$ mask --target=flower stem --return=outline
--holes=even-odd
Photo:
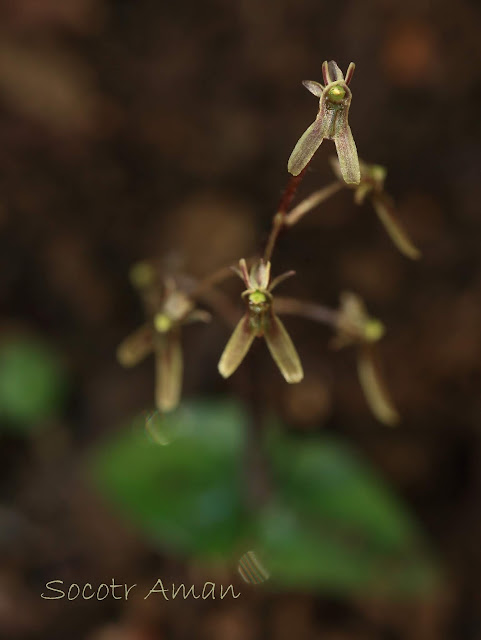
[[[284,225],[288,210],[300,184],[305,174],[308,164],[297,176],[291,176],[286,188],[283,194],[277,211],[273,218],[271,231],[269,236],[264,255],[264,262],[270,261],[279,234]]]
[[[271,230],[266,247],[264,257],[265,262],[271,260],[272,254],[278,237],[281,231],[285,227],[292,227],[307,213],[320,204],[339,191],[343,186],[342,182],[337,181],[315,192],[301,202],[289,212],[289,208],[307,168],[307,165],[299,175],[291,177],[282,197],[278,210],[273,218]]]
[[[274,310],[279,314],[294,315],[304,317],[327,325],[333,328],[337,328],[339,316],[339,311],[317,304],[298,300],[294,298],[280,297],[276,296],[274,300]]]
[[[338,181],[337,181],[313,193],[290,211],[284,219],[284,225],[290,227],[297,223],[304,215],[336,193],[344,186]]]
[[[220,268],[196,284],[193,290],[188,293],[193,298],[197,298],[201,297],[214,286],[236,274],[229,265],[224,267]]]

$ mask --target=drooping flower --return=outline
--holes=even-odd
[[[374,344],[381,339],[385,331],[383,324],[378,320],[369,316],[363,302],[359,296],[350,292],[344,292],[341,296],[341,301],[336,323],[337,335],[333,341],[333,346],[337,348],[352,345],[357,346],[358,375],[366,399],[373,413],[381,422],[393,426],[399,421],[399,415],[391,400],[380,373],[374,348]]]
[[[417,259],[421,258],[421,253],[412,242],[401,223],[397,218],[393,200],[384,190],[384,184],[387,173],[386,169],[380,165],[370,164],[360,161],[361,180],[359,184],[350,186],[354,189],[354,200],[357,205],[361,205],[368,196],[380,220],[394,244],[404,255],[412,259]],[[339,161],[333,156],[330,160],[333,171],[339,180],[344,181]]]
[[[159,411],[166,412],[176,408],[180,398],[183,374],[183,361],[181,343],[181,328],[184,324],[196,321],[209,321],[210,315],[205,311],[196,309],[194,303],[177,285],[173,278],[160,279],[152,266],[147,263],[140,263],[131,270],[131,279],[141,295],[144,304],[147,322],[125,339],[117,349],[117,359],[124,367],[131,367],[139,363],[153,351],[155,355],[156,369],[155,403]]]
[[[301,173],[325,138],[335,141],[342,175],[345,182],[351,184],[358,184],[360,180],[360,169],[356,147],[348,121],[348,116],[352,95],[348,86],[352,78],[355,67],[354,62],[349,65],[345,78],[335,61],[325,61],[322,66],[323,75],[325,86],[315,81],[303,81],[304,85],[311,93],[320,98],[318,114],[313,124],[306,130],[297,143],[288,161],[288,171],[295,176]]]
[[[227,378],[236,370],[243,360],[252,344],[255,337],[264,337],[270,352],[287,383],[297,383],[303,379],[303,369],[297,352],[282,322],[274,312],[272,290],[283,280],[294,273],[288,272],[276,278],[270,283],[270,262],[259,261],[254,264],[249,273],[245,259],[240,259],[238,274],[245,283],[246,290],[241,294],[246,303],[246,312],[237,325],[225,348],[218,365],[219,371],[223,377]]]

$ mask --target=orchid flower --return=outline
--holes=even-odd
[[[399,251],[409,258],[418,260],[422,254],[413,243],[397,217],[392,199],[384,190],[384,184],[387,173],[385,168],[376,164],[370,164],[360,161],[361,178],[359,185],[352,185],[354,192],[354,200],[357,205],[361,205],[368,196],[385,230]],[[336,158],[331,157],[331,166],[338,179],[342,182],[343,178],[341,167]]]
[[[374,344],[381,339],[385,331],[383,324],[378,320],[369,316],[363,302],[359,296],[349,292],[344,292],[341,296],[341,302],[337,320],[337,335],[333,342],[333,346],[338,348],[354,344],[357,348],[358,375],[366,399],[374,415],[382,422],[391,426],[395,425],[399,420],[399,416],[384,385],[379,369],[374,348]]]
[[[360,169],[356,147],[348,121],[348,116],[352,95],[348,86],[354,73],[355,65],[351,62],[348,68],[345,78],[335,61],[325,61],[322,66],[323,75],[325,86],[315,81],[304,81],[303,85],[314,95],[320,98],[318,114],[313,124],[306,130],[297,143],[288,161],[288,171],[294,176],[299,175],[309,162],[325,138],[335,141],[342,175],[345,182],[349,184],[358,184],[360,180]]]
[[[196,321],[207,321],[211,318],[207,312],[196,308],[192,300],[178,288],[174,280],[170,278],[159,281],[153,268],[146,263],[139,263],[131,272],[131,279],[142,296],[148,321],[124,340],[117,349],[117,359],[124,367],[131,367],[139,363],[150,353],[154,351],[156,363],[156,384],[155,399],[157,408],[162,412],[170,411],[176,408],[180,398],[183,374],[183,361],[180,337],[182,325]]]
[[[296,383],[303,379],[303,369],[297,352],[282,322],[274,312],[272,290],[282,281],[295,272],[288,272],[276,278],[270,283],[270,262],[259,261],[254,264],[249,273],[245,260],[241,259],[239,263],[239,270],[235,270],[244,282],[246,289],[242,294],[242,298],[246,301],[246,312],[239,322],[227,344],[220,359],[218,367],[219,371],[223,377],[227,378],[239,367],[256,337],[264,337],[270,352],[280,371],[288,383]]]

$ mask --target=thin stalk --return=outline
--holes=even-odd
[[[339,316],[339,311],[317,304],[308,302],[304,302],[293,298],[281,297],[276,296],[274,300],[274,310],[279,314],[300,316],[329,326],[337,329]]]
[[[337,181],[313,193],[290,211],[284,219],[284,226],[290,227],[297,223],[304,215],[336,193],[344,186],[338,181]]]
[[[214,286],[236,274],[230,266],[224,266],[206,277],[195,285],[192,291],[189,292],[190,297],[195,298],[201,297],[205,292],[209,290]]]
[[[227,296],[220,291],[213,288],[210,288],[203,293],[196,296],[199,300],[211,306],[214,311],[220,316],[229,327],[234,328],[239,320],[239,311],[236,305],[233,304]]]
[[[212,307],[223,319],[228,326],[234,327],[239,319],[239,315],[237,307],[231,303],[229,298],[214,286],[237,274],[231,266],[225,266],[212,273],[199,282],[194,281],[193,279],[184,277],[180,279],[188,289],[188,294],[191,299],[203,302]]]
[[[285,223],[285,219],[289,208],[300,184],[305,174],[308,164],[297,176],[291,177],[283,194],[277,211],[273,218],[271,231],[267,242],[264,257],[264,262],[270,261],[278,237],[281,230]]]

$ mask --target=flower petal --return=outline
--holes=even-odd
[[[302,83],[304,87],[314,95],[317,97],[321,98],[323,93],[324,87],[319,83],[315,81],[305,80]]]
[[[395,216],[394,208],[390,199],[386,194],[377,193],[372,195],[372,203],[379,218],[396,247],[406,256],[415,260],[421,258],[421,253],[410,240],[405,230]]]
[[[316,119],[304,133],[298,141],[292,152],[288,162],[288,171],[295,176],[299,175],[309,162],[314,154],[322,143],[324,137],[325,125],[320,111]]]
[[[180,340],[180,332],[173,330],[167,334],[156,336],[155,344],[156,366],[156,386],[155,395],[157,408],[162,412],[170,411],[176,408],[179,402],[181,392],[183,372],[183,362],[181,345]]]
[[[238,323],[225,348],[218,364],[218,369],[222,376],[226,378],[233,374],[241,363],[248,351],[254,339],[255,335],[254,331],[250,328],[249,315],[245,314]]]
[[[360,382],[366,399],[373,413],[378,420],[387,425],[392,426],[396,425],[400,419],[399,415],[392,402],[384,384],[376,363],[373,350],[369,345],[361,345],[358,351],[358,373]]]
[[[285,379],[289,383],[298,383],[304,378],[303,369],[297,352],[294,345],[281,320],[272,312],[264,330],[264,336],[269,350],[273,358]]]
[[[285,280],[295,275],[297,273],[293,270],[289,270],[273,279],[268,288],[268,291],[271,292],[280,284]]]
[[[120,364],[125,367],[131,367],[141,362],[153,349],[153,332],[152,328],[149,324],[145,324],[124,339],[117,349],[117,358]]]
[[[347,70],[345,78],[345,82],[348,86],[349,85],[354,73],[355,67],[355,63],[351,62]]]
[[[271,264],[268,260],[267,262],[261,259],[253,264],[251,268],[249,279],[250,287],[257,289],[267,289],[269,282],[270,278],[270,274]]]
[[[329,73],[328,63],[329,62],[325,61],[322,64],[322,72],[324,84],[327,85],[331,83],[332,79],[330,78]]]
[[[330,61],[327,66],[328,72],[328,76],[331,82],[335,82],[344,81],[344,77],[341,70],[335,61]]]
[[[348,121],[348,116],[349,104],[348,102],[338,114],[335,129],[334,139],[338,155],[341,172],[345,182],[349,184],[359,184],[361,178],[359,161],[356,147]]]
[[[239,260],[239,270],[236,270],[235,267],[233,268],[240,276],[247,288],[251,287],[250,286],[250,283],[249,272],[248,272],[246,260],[243,258]]]

